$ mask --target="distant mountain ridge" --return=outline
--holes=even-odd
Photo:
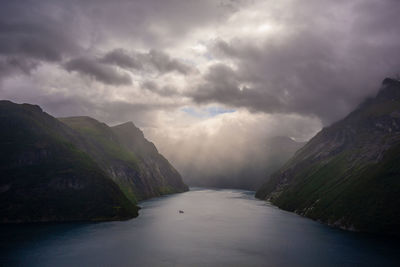
[[[110,127],[89,117],[78,117],[57,119],[47,114],[38,106],[27,104],[16,104],[9,101],[0,101],[0,182],[0,223],[59,221],[95,221],[128,219],[138,215],[137,201],[164,194],[187,191],[187,187],[182,181],[178,172],[157,151],[154,145],[145,139],[140,130],[130,122],[122,137],[120,127]],[[145,153],[146,149],[152,153]],[[136,145],[141,148],[135,149]]]
[[[261,186],[269,175],[278,169],[300,148],[306,143],[297,142],[286,136],[273,136],[275,137],[266,138],[265,142],[259,147],[256,148],[253,153],[248,153],[242,161],[242,164],[232,165],[225,169],[221,170],[208,169],[194,170],[190,174],[190,170],[185,171],[185,178],[187,183],[194,186],[198,186],[226,188],[233,188],[251,190],[255,190]],[[193,169],[193,166],[189,166],[189,169]]]
[[[256,192],[256,197],[268,200],[279,207],[340,228],[362,231],[375,232],[400,235],[400,99],[400,81],[386,78],[383,82],[380,90],[376,97],[367,99],[345,118],[323,129],[302,148]]]

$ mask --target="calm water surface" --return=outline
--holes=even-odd
[[[235,190],[193,189],[189,192],[141,202],[142,209],[138,218],[122,222],[111,222],[91,224],[59,224],[0,226],[0,266],[181,266],[400,266],[400,247],[395,240],[389,240],[367,235],[351,233],[331,228],[293,214],[278,209],[254,198],[254,192]],[[183,215],[178,210],[184,210]]]

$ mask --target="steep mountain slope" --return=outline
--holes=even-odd
[[[79,135],[65,125],[41,110],[38,106],[26,104],[19,105],[8,101],[0,101],[0,222],[70,221],[83,220],[106,220],[125,219],[137,216],[138,208],[129,201],[114,182],[110,179],[88,155],[79,149]]]
[[[344,119],[322,130],[301,149],[277,172],[272,175],[270,180],[257,191],[256,197],[269,200],[280,208],[298,213],[316,220],[338,227],[355,230],[400,235],[400,86],[400,81],[387,78],[383,82],[382,87],[375,98],[368,99]]]
[[[277,137],[267,138],[263,146],[250,148],[248,150],[249,152],[245,155],[240,155],[240,161],[234,163],[227,167],[222,165],[220,169],[214,168],[203,169],[196,168],[195,164],[187,166],[187,169],[183,170],[185,174],[186,179],[185,181],[191,185],[198,186],[207,186],[225,188],[233,188],[255,190],[261,186],[269,175],[280,168],[296,151],[304,145],[305,143],[297,142],[286,136],[275,136]]]
[[[98,164],[119,186],[128,198],[133,202],[144,199],[170,193],[182,192],[187,190],[187,186],[183,183],[179,174],[157,151],[153,144],[146,140],[140,130],[135,127],[132,123],[128,123],[111,128],[105,124],[88,117],[72,117],[68,118],[60,118],[61,121],[79,133],[81,137],[81,149],[87,152]]]
[[[146,139],[145,138],[142,131],[131,122],[128,122],[123,124],[115,126],[111,128],[125,148],[133,153],[137,156],[140,173],[140,178],[144,181],[140,184],[144,184],[147,181],[153,181],[154,186],[151,186],[152,190],[148,191],[147,194],[149,196],[179,192],[187,191],[188,187],[183,183],[181,175],[177,171],[158,151],[154,144]],[[143,188],[141,191],[146,192]]]

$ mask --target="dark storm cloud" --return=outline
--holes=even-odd
[[[176,71],[187,75],[191,68],[161,52],[163,43],[179,42],[179,36],[186,33],[195,27],[213,22],[221,17],[234,11],[227,6],[219,6],[217,2],[209,0],[203,2],[170,0],[166,1],[150,0],[120,1],[95,1],[87,0],[81,1],[73,0],[69,1],[53,0],[20,0],[16,1],[5,0],[1,2],[0,15],[0,59],[3,64],[11,59],[18,59],[20,68],[2,66],[0,76],[4,77],[12,73],[27,73],[26,69],[33,68],[47,62],[60,62],[73,58],[79,57],[83,54],[87,55],[96,54],[98,48],[107,45],[109,41],[131,45],[139,45],[149,50],[154,48],[159,50],[153,50],[145,56],[150,64],[158,71],[163,72]],[[114,63],[124,62],[117,51],[113,54],[109,55],[110,59],[114,57]],[[124,67],[139,68],[140,66],[131,64],[130,59],[125,59]],[[225,0],[221,2],[235,6],[237,1]],[[21,66],[24,61],[27,65]]]
[[[78,57],[68,61],[63,64],[64,68],[68,71],[75,71],[81,74],[86,75],[106,84],[111,85],[128,85],[132,83],[132,81],[129,75],[125,73],[123,73],[114,66],[117,66],[130,72],[151,73],[163,74],[175,71],[181,74],[186,75],[194,72],[194,68],[172,58],[167,54],[161,51],[151,50],[147,53],[129,52],[120,48],[110,51],[100,58],[96,57]],[[171,93],[174,94],[175,90],[169,87],[158,88],[160,87],[153,82],[151,84],[146,82],[144,88],[154,92],[160,95],[166,96]]]
[[[157,49],[161,49],[166,46],[178,43],[179,44],[183,37],[190,34],[195,30],[200,28],[222,22],[230,15],[252,0],[204,0],[200,1],[196,0],[141,0],[127,1],[89,0],[78,2],[79,6],[85,11],[85,15],[91,18],[94,28],[97,28],[98,40],[106,40],[109,38],[135,43],[141,46]]]
[[[122,68],[145,71],[143,70],[151,71],[155,71],[161,74],[170,72],[175,71],[184,75],[194,72],[194,68],[179,61],[170,57],[169,55],[164,52],[156,50],[151,50],[147,53],[138,53],[136,52],[130,53],[122,49],[116,49],[106,54],[101,60],[103,62],[117,65]]]
[[[266,112],[278,112],[284,110],[280,110],[281,103],[275,96],[264,90],[255,90],[242,83],[238,73],[228,66],[220,63],[211,66],[204,78],[204,82],[193,92],[189,94],[195,101],[200,103],[217,102],[239,107],[247,107],[254,111],[262,110]]]
[[[17,73],[28,73],[42,62],[57,62],[62,61],[63,57],[79,50],[79,47],[73,38],[73,34],[69,24],[63,23],[65,18],[60,13],[58,17],[53,15],[59,13],[60,8],[53,5],[46,1],[2,1],[0,11],[0,60],[2,65],[8,64],[0,68],[0,76]],[[74,16],[71,14],[70,19]]]
[[[214,56],[223,60],[231,60],[236,65],[235,69],[220,65],[212,66],[204,78],[204,82],[190,94],[197,103],[217,102],[239,107],[245,107],[251,110],[272,113],[278,112],[315,115],[321,118],[325,123],[329,123],[345,115],[367,96],[374,94],[385,76],[392,76],[400,72],[400,32],[398,28],[400,24],[400,1],[341,1],[337,2],[311,1],[303,3],[295,9],[289,8],[284,18],[276,19],[281,23],[286,23],[290,26],[286,33],[278,33],[274,36],[260,41],[235,38],[231,40],[217,40],[213,47]]]
[[[135,72],[135,71],[151,73],[155,72],[159,74],[163,74],[175,71],[184,75],[189,74],[195,70],[191,67],[182,63],[175,59],[173,59],[167,54],[161,51],[151,50],[147,53],[140,53],[134,52],[130,53],[123,49],[116,49],[106,53],[102,58],[92,57],[80,57],[72,59],[64,63],[64,68],[68,71],[74,71],[94,78],[99,81],[109,85],[128,85],[132,83],[131,79],[128,74],[122,73],[113,66],[117,66],[128,71]],[[162,89],[154,90],[158,85],[146,86],[144,87],[164,96],[174,91],[165,87],[163,91]]]
[[[220,64],[214,65],[204,73],[202,80],[198,77],[193,81],[194,87],[188,95],[197,103],[210,103],[215,102],[267,113],[297,113],[317,116],[327,123],[337,119],[344,115],[366,97],[375,93],[380,81],[386,76],[392,76],[400,72],[400,36],[398,26],[400,22],[400,2],[396,0],[344,0],[332,1],[312,0],[302,1],[288,0],[280,1],[196,0],[155,0],[115,1],[73,0],[69,1],[53,0],[3,0],[0,9],[0,79],[21,74],[29,74],[39,66],[50,63],[60,64],[70,71],[75,71],[110,85],[126,85],[132,83],[127,72],[137,72],[145,77],[138,82],[146,85],[144,89],[166,96],[180,97],[172,84],[168,87],[146,84],[147,72],[159,74],[176,73],[184,75],[190,80],[190,74],[196,71],[196,62],[185,61],[183,51],[180,56],[164,53],[185,42],[206,44],[216,36],[213,48],[202,61],[217,59]],[[248,7],[252,13],[265,15],[259,24],[284,25],[269,36],[261,39],[262,32],[251,37],[243,36],[239,24],[227,29],[227,38],[223,28],[230,23],[232,14],[238,15]],[[204,33],[196,36],[197,30]],[[70,87],[80,87],[79,83]]]
[[[32,59],[21,57],[11,57],[7,56],[9,57],[1,57],[0,60],[0,80],[5,77],[9,77],[19,73],[30,74],[31,70],[32,70],[37,67],[38,63],[37,61]]]
[[[101,62],[118,65],[119,67],[124,68],[130,69],[141,70],[143,69],[143,65],[140,59],[130,55],[128,52],[123,49],[116,49],[112,51],[111,51],[104,55],[104,56],[101,60]]]
[[[171,59],[167,54],[160,51],[155,50],[151,50],[145,57],[146,57],[149,63],[150,64],[160,72],[163,73],[174,71],[175,71],[179,72],[183,74],[187,74],[193,71],[191,67],[184,64],[175,59]]]
[[[71,71],[75,71],[93,78],[106,84],[113,85],[128,85],[132,82],[130,77],[126,74],[121,73],[112,67],[98,62],[98,60],[89,58],[82,57],[80,58],[76,58],[69,61],[64,64],[66,70]]]
[[[60,61],[63,54],[72,50],[74,46],[67,38],[60,33],[59,29],[53,28],[49,25],[38,25],[26,23],[9,23],[0,21],[0,55],[19,55],[45,61]]]
[[[171,86],[164,86],[160,87],[156,82],[152,81],[146,81],[142,83],[141,87],[150,91],[161,96],[164,96],[169,97],[179,95],[179,93],[176,89]]]

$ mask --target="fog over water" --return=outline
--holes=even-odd
[[[283,143],[279,136],[291,138],[300,143],[306,141],[320,129],[321,125],[319,121],[304,119],[296,115],[279,115],[271,116],[263,114],[250,115],[247,111],[225,112],[208,119],[207,114],[197,122],[193,122],[189,125],[185,123],[178,126],[168,120],[158,122],[164,130],[160,132],[158,129],[144,128],[145,135],[156,144],[158,149],[174,166],[181,174],[186,184],[198,186],[209,186],[248,189],[254,190],[267,180],[269,174],[284,163],[301,145],[291,148],[293,144],[289,140]]]
[[[163,197],[141,202],[142,209],[138,218],[121,222],[109,222],[93,224],[55,224],[3,226],[0,230],[0,265],[47,266],[394,266],[400,259],[398,252],[400,247],[392,241],[377,237],[338,230],[281,210],[253,197],[254,191],[205,189],[193,188],[190,192]]]

